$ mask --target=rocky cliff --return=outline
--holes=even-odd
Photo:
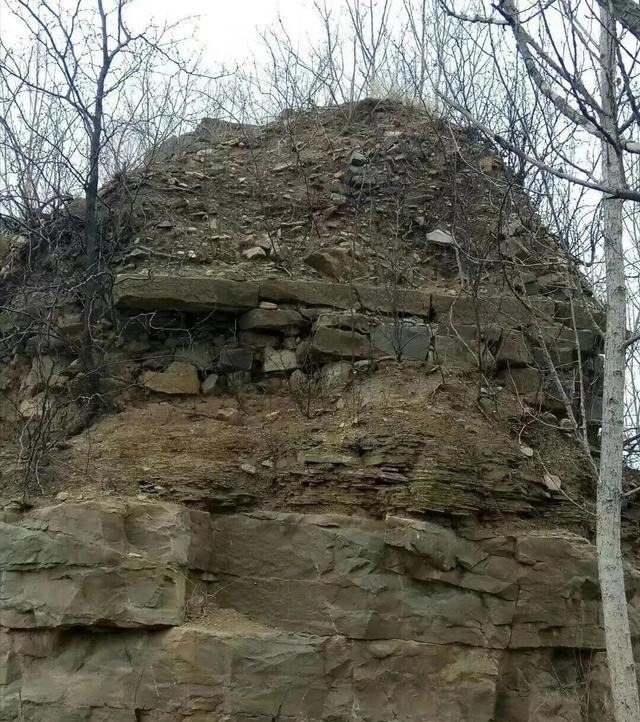
[[[261,128],[206,120],[192,133],[164,144],[141,168],[116,177],[101,191],[103,255],[92,335],[99,378],[100,413],[87,422],[83,333],[82,202],[43,220],[40,236],[13,237],[5,242],[1,321],[2,504],[0,528],[0,719],[79,722],[255,720],[541,722],[610,720],[593,537],[594,475],[574,424],[585,425],[597,456],[603,312],[558,238],[551,236],[501,163],[473,133],[397,104],[371,100],[350,106],[288,114]],[[630,614],[638,635],[640,596],[634,549],[639,524],[632,506],[624,518]]]

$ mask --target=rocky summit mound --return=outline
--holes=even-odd
[[[83,206],[79,199],[41,220],[39,234],[4,237],[0,323],[3,506],[0,530],[0,720],[189,722],[295,720],[527,722],[608,720],[609,712],[593,538],[594,481],[591,463],[576,437],[575,420],[587,429],[596,455],[601,401],[602,309],[558,238],[549,233],[513,175],[474,133],[396,103],[370,99],[354,105],[287,113],[264,127],[205,120],[193,132],[165,143],[139,168],[117,176],[101,190],[101,258],[91,335],[98,376],[99,411],[87,418],[82,230]],[[640,621],[639,573],[630,567],[628,585],[634,634]],[[627,547],[638,537],[637,509],[628,507],[623,528]]]

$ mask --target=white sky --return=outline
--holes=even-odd
[[[197,16],[196,37],[204,48],[208,60],[212,63],[231,63],[239,61],[251,54],[259,43],[259,32],[277,22],[278,16],[282,17],[293,37],[303,42],[309,34],[318,31],[317,13],[313,8],[312,0],[136,0],[133,7],[143,16],[153,17],[157,22],[178,20],[186,16]],[[337,13],[345,5],[344,0],[322,0],[328,8]]]
[[[195,39],[204,50],[207,59],[212,65],[224,63],[228,65],[238,62],[252,54],[259,46],[259,32],[276,23],[279,16],[283,18],[292,38],[303,43],[308,36],[319,32],[318,18],[312,0],[132,0],[127,12],[128,19],[143,26],[153,19],[156,23],[173,22],[186,17],[196,17],[194,24]],[[12,21],[7,0],[0,0],[0,33],[10,38],[16,27]],[[337,14],[345,7],[345,0],[319,0],[322,4]],[[53,0],[53,4],[73,8],[78,0]],[[83,0],[84,7],[91,7],[93,0]],[[107,0],[107,8],[112,4]]]

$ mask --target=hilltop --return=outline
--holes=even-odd
[[[83,200],[73,199],[42,220],[38,235],[4,234],[0,362],[3,519],[9,551],[4,562],[8,593],[0,596],[0,619],[12,670],[4,692],[25,719],[77,719],[83,722],[197,720],[472,720],[482,722],[609,719],[593,538],[594,473],[574,420],[588,429],[591,453],[598,457],[604,312],[563,242],[549,232],[513,173],[476,133],[399,103],[370,99],[345,106],[288,112],[263,127],[206,118],[191,133],[168,140],[135,168],[112,179],[101,189],[101,262],[90,282],[82,262]],[[91,333],[99,393],[98,413],[86,416],[87,369],[82,357],[87,283],[96,285]],[[631,548],[639,536],[637,508],[625,510],[624,543]],[[630,611],[637,630],[638,572],[629,568]],[[47,651],[32,652],[36,631]]]

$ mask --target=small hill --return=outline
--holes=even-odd
[[[5,231],[0,320],[1,459],[6,586],[0,594],[0,616],[11,673],[5,687],[11,719],[144,720],[472,720],[482,722],[609,719],[593,538],[594,468],[576,434],[575,420],[588,429],[592,453],[597,454],[601,399],[602,308],[560,240],[551,235],[508,168],[473,132],[398,103],[371,99],[346,106],[289,112],[262,127],[205,119],[192,133],[167,141],[137,169],[114,178],[101,189],[101,264],[89,281],[83,266],[83,204],[79,198],[41,220],[39,233],[24,238]],[[99,412],[87,418],[87,370],[82,358],[87,283],[96,285],[91,328]],[[637,508],[625,510],[625,545],[638,538]],[[630,608],[636,632],[640,602],[630,567]]]

